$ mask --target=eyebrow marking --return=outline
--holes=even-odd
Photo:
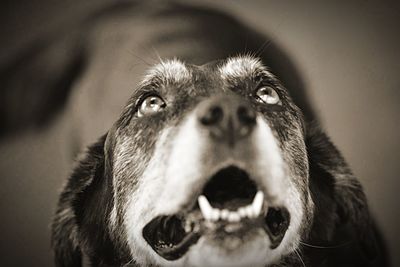
[[[260,59],[245,55],[241,56],[233,57],[227,59],[227,60],[223,65],[219,67],[219,72],[223,80],[227,80],[235,78],[253,77],[262,72],[266,72],[267,71],[266,67],[262,64]]]
[[[145,85],[153,83],[153,84],[162,85],[173,84],[187,82],[191,79],[192,75],[191,71],[186,67],[185,63],[175,58],[170,60],[163,60],[159,63],[148,70],[141,84]]]

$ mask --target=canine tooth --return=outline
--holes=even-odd
[[[240,221],[240,215],[236,212],[229,212],[228,219],[226,219],[230,222],[236,222]]]
[[[198,233],[200,230],[200,225],[199,224],[195,224],[192,230],[194,233]]]
[[[202,195],[198,197],[198,203],[203,216],[206,220],[210,220],[213,214],[213,209],[205,196]]]
[[[192,228],[191,223],[188,221],[186,221],[185,224],[184,229],[186,233],[187,233],[191,232]]]
[[[245,207],[242,207],[237,210],[239,211],[237,211],[241,218],[242,217],[243,218],[247,216],[247,212]]]
[[[253,201],[252,206],[255,218],[256,217],[258,217],[261,211],[262,205],[263,205],[264,195],[262,191],[258,191]]]
[[[264,199],[264,193],[262,191],[258,191],[255,197],[254,198],[253,203],[251,204],[253,208],[254,216],[257,217],[260,215],[261,210]]]
[[[227,220],[229,215],[229,211],[226,209],[222,209],[224,210],[221,210],[220,214],[220,218],[223,220]]]
[[[254,211],[252,205],[249,205],[245,207],[245,209],[246,213],[249,218],[254,218],[255,216]]]
[[[219,220],[220,216],[220,210],[218,209],[212,209],[211,216],[211,220],[215,221]]]

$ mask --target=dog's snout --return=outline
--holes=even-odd
[[[240,123],[244,125],[249,127],[253,127],[255,125],[256,121],[256,114],[254,110],[250,107],[246,105],[247,106],[239,106],[237,110],[237,116]]]
[[[233,144],[239,140],[249,135],[256,124],[256,114],[250,105],[237,97],[231,96],[221,96],[223,97],[218,97],[208,100],[201,104],[198,113],[198,117],[201,124],[204,127],[209,131],[212,137],[220,141],[226,140],[229,144]]]

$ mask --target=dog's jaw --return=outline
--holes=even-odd
[[[300,237],[300,225],[303,219],[303,209],[300,194],[288,177],[280,149],[270,128],[265,120],[259,118],[250,147],[238,149],[240,153],[229,156],[219,162],[215,159],[224,158],[213,150],[208,141],[208,136],[198,128],[196,119],[192,114],[177,128],[170,128],[164,129],[157,141],[154,152],[140,180],[136,191],[132,193],[127,206],[125,220],[125,227],[128,238],[128,243],[136,262],[143,264],[151,263],[164,266],[189,266],[204,265],[213,266],[234,265],[241,266],[250,264],[255,266],[273,263],[294,250],[298,245]],[[255,178],[264,191],[269,204],[286,207],[291,215],[290,224],[283,239],[277,248],[271,249],[271,242],[267,234],[259,228],[253,230],[248,240],[233,250],[218,246],[211,236],[202,236],[189,250],[183,257],[173,261],[166,260],[158,255],[143,238],[143,227],[156,216],[174,214],[180,212],[192,199],[204,185],[206,180],[213,171],[229,164],[233,164],[254,170]],[[244,242],[234,238],[230,242]]]
[[[219,266],[268,265],[278,261],[298,248],[300,241],[306,234],[313,208],[308,188],[308,163],[302,128],[301,114],[284,92],[284,88],[275,80],[274,85],[281,91],[283,104],[273,107],[260,105],[253,111],[252,100],[242,98],[240,92],[229,92],[234,85],[253,90],[259,75],[266,76],[269,81],[276,79],[256,58],[240,57],[211,65],[200,67],[190,67],[181,62],[170,63],[156,66],[157,71],[150,72],[143,82],[149,86],[156,82],[158,87],[162,87],[167,101],[172,101],[180,91],[195,102],[178,112],[173,104],[163,112],[147,117],[131,117],[133,102],[126,107],[123,123],[117,125],[117,141],[114,152],[113,167],[114,205],[110,217],[110,229],[130,251],[132,260],[141,265],[172,266],[193,266],[200,265]],[[237,229],[230,233],[217,231],[233,222],[222,218],[214,222],[217,227],[211,227],[206,223],[209,219],[194,206],[199,196],[204,194],[206,185],[219,172],[232,166],[244,171],[257,186],[252,192],[262,192],[264,197],[264,207],[259,217],[254,218],[241,216],[239,226],[224,228]],[[243,137],[236,135],[234,142],[216,138],[210,127],[201,120],[210,107],[222,104],[231,105],[226,114],[239,114],[239,108],[246,106],[247,111],[254,114],[251,126]],[[174,233],[163,223],[175,216],[180,223],[179,234],[183,238],[167,239],[162,233]],[[289,215],[281,217],[283,226],[276,236],[271,230],[271,222],[270,209]],[[201,229],[189,227],[187,231],[185,224],[193,214],[201,214],[197,218]],[[182,72],[176,81],[169,76],[172,69]],[[145,147],[138,147],[132,140],[146,143]],[[183,89],[198,87],[197,91]],[[168,94],[165,88],[175,91]],[[165,228],[157,228],[161,224]]]

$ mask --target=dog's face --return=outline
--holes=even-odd
[[[106,143],[112,176],[114,202],[109,220],[111,231],[126,243],[136,262],[140,264],[176,265],[231,266],[262,266],[275,262],[285,255],[296,250],[301,239],[309,230],[313,214],[313,204],[308,185],[308,159],[305,145],[303,117],[283,86],[257,58],[242,56],[198,66],[189,65],[176,60],[165,61],[153,67],[133,95],[122,115],[108,134]]]
[[[59,121],[52,126],[67,134],[66,146],[59,149],[68,154],[81,149],[109,127],[116,117],[115,113],[130,94],[132,83],[136,83],[134,72],[141,73],[137,60],[146,64],[155,55],[165,58],[175,56],[196,64],[245,52],[259,55],[261,60],[249,56],[236,57],[199,66],[189,65],[177,60],[164,61],[150,69],[148,74],[136,89],[120,117],[103,137],[90,146],[74,167],[61,193],[53,221],[51,238],[57,266],[81,266],[84,258],[93,266],[183,266],[272,266],[370,266],[386,266],[384,250],[370,216],[365,195],[359,182],[338,150],[325,134],[309,101],[300,71],[281,47],[268,37],[243,24],[230,15],[213,9],[171,2],[154,6],[137,1],[119,1],[79,22],[77,32],[65,29],[55,41],[50,35],[48,44],[41,39],[2,71],[4,108],[1,118],[3,128],[11,131],[50,122],[53,114],[65,107]],[[260,60],[272,68],[287,86],[291,96],[281,83],[268,70]],[[22,102],[25,108],[8,104]]]

